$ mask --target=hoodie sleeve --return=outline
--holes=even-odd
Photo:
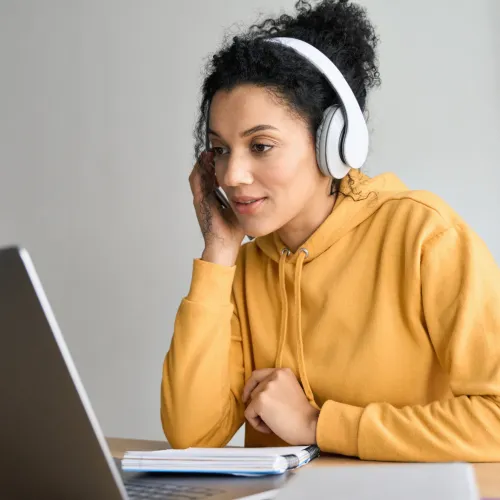
[[[317,438],[320,448],[325,451],[357,456],[369,460],[400,461],[452,461],[487,462],[500,461],[500,270],[482,240],[467,227],[455,226],[444,231],[426,243],[422,251],[421,266],[422,300],[428,332],[439,362],[449,375],[450,385],[454,397],[424,405],[398,408],[386,403],[374,403],[362,408],[331,401],[326,402],[321,411],[317,428]]]
[[[240,398],[244,385],[243,355],[239,321],[230,296],[236,267],[226,267],[196,259],[193,264],[193,271],[190,291],[180,304],[176,317],[172,342],[164,360],[161,388],[161,421],[165,435],[173,448],[199,447],[222,447],[229,441],[244,422],[244,408]]]

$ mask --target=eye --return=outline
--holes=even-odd
[[[269,151],[269,150],[273,148],[273,146],[259,143],[257,143],[252,146],[257,153],[265,153]],[[267,148],[269,149],[264,149]]]

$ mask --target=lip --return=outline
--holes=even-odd
[[[242,203],[249,202],[255,200],[259,200],[265,197],[260,196],[251,196],[247,195],[243,196],[232,196],[231,199],[233,202],[238,203]]]
[[[231,198],[233,209],[239,214],[244,215],[248,215],[255,214],[260,208],[266,200],[268,198],[237,197]],[[250,203],[247,203],[253,200],[257,200]]]

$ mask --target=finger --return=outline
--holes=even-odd
[[[275,370],[275,368],[267,368],[265,369],[255,370],[249,379],[246,383],[243,391],[242,398],[243,403],[246,403],[248,400],[250,395],[257,386]]]
[[[259,427],[259,431],[266,434],[271,434],[272,432],[272,431],[261,418],[260,420]]]
[[[269,376],[257,385],[249,395],[248,398],[249,401],[252,401],[256,399],[260,393],[262,393],[268,386],[268,384],[272,375],[271,373]]]
[[[255,403],[251,403],[245,411],[245,417],[249,424],[256,430],[263,433],[269,434],[273,431],[267,426],[258,413],[256,407],[257,406]]]
[[[200,164],[203,176],[204,171],[207,175],[207,179],[211,180],[209,183],[210,185],[211,191],[220,186],[216,176],[215,169],[215,156],[213,152],[207,151],[203,153],[203,158]]]
[[[242,396],[242,400],[245,404],[248,401],[251,394],[259,384],[267,378],[271,374],[272,374],[275,368],[267,368],[265,369],[255,370],[245,385]]]
[[[256,430],[262,433],[267,434],[271,434],[272,432],[271,430],[265,423],[262,419],[261,417],[257,417],[257,423]]]
[[[194,200],[199,201],[203,195],[203,191],[201,181],[201,167],[197,164],[196,164],[189,178],[190,185]]]
[[[214,167],[214,153],[209,151],[203,151],[199,156],[197,160],[194,165],[190,175],[190,181],[194,178],[196,174],[202,170],[213,171]]]
[[[212,170],[215,166],[214,161],[214,153],[210,151],[204,151],[200,156],[200,163],[202,167],[208,170]]]
[[[199,169],[200,179],[200,183],[203,194],[207,197],[212,194],[212,193],[216,188],[215,172],[213,169],[209,169],[200,167]]]
[[[214,171],[210,172],[204,169],[198,164],[194,168],[192,175],[190,177],[190,184],[193,195],[195,202],[199,203],[204,199],[210,199],[212,194],[216,187],[215,177],[213,172]]]

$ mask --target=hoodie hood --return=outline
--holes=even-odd
[[[296,357],[300,383],[311,405],[319,410],[309,382],[305,367],[302,326],[302,310],[301,283],[303,266],[321,255],[347,233],[367,219],[386,201],[407,188],[394,174],[388,173],[371,178],[356,170],[352,170],[341,182],[337,200],[331,213],[321,225],[293,255],[283,243],[276,232],[256,239],[256,245],[271,259],[279,264],[279,284],[281,308],[281,315],[277,355],[275,361],[275,368],[283,367],[283,355],[289,331],[289,303],[286,279],[286,265],[294,265],[293,304],[294,309],[290,317],[296,324],[292,331],[295,332]]]
[[[391,173],[385,173],[372,178],[357,170],[351,169],[350,173],[342,179],[340,186],[337,200],[331,213],[316,231],[301,245],[301,249],[307,249],[306,263],[313,260],[327,250],[344,235],[367,219],[386,201],[399,193],[408,189],[398,177]],[[258,247],[270,258],[278,263],[286,246],[281,240],[276,232],[262,237],[258,237],[255,241]],[[294,254],[288,254],[288,262],[294,262],[301,254],[300,250]]]

